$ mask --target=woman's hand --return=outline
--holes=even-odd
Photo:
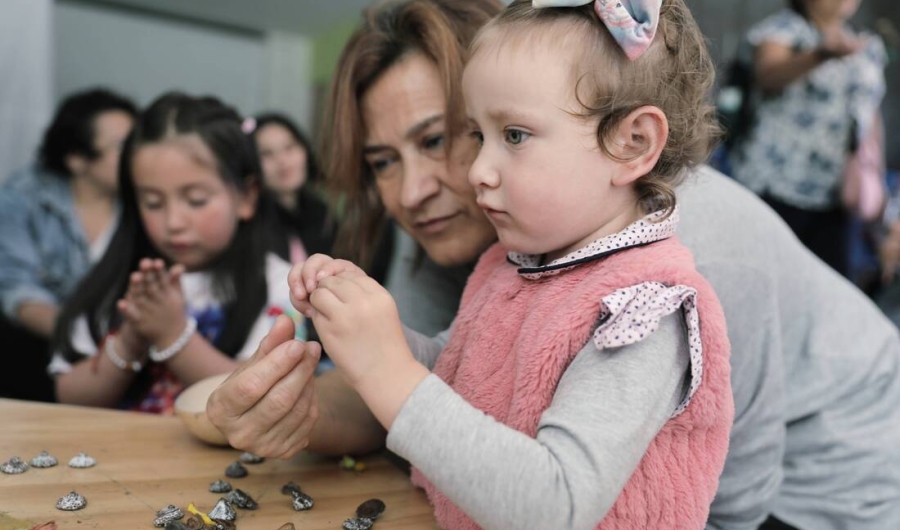
[[[299,311],[309,318],[313,317],[313,310],[309,302],[309,296],[316,288],[320,280],[343,273],[363,277],[367,276],[363,270],[351,262],[345,260],[335,259],[329,256],[321,254],[315,254],[306,261],[293,266],[288,277],[289,290],[292,305]]]
[[[819,49],[820,56],[825,60],[842,58],[851,55],[853,55],[863,50],[867,44],[867,41],[846,32],[843,28],[838,26],[824,33],[822,43]]]
[[[175,342],[185,328],[185,299],[180,283],[180,278],[184,271],[183,265],[175,265],[167,271],[164,262],[160,260],[143,259],[137,272],[132,273],[128,291],[125,298],[119,301],[118,305],[126,320],[143,339],[159,348],[164,348]]]
[[[318,407],[314,373],[322,348],[316,343],[304,343],[294,340],[294,325],[290,318],[283,315],[278,317],[271,331],[261,342],[258,350],[250,360],[235,371],[210,397],[207,404],[207,414],[210,420],[226,437],[232,446],[262,456],[276,458],[289,458],[309,445],[310,434],[318,418]]]

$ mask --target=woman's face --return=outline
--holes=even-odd
[[[374,175],[376,186],[386,210],[424,249],[432,260],[443,266],[461,265],[474,261],[496,238],[495,230],[476,203],[475,193],[466,176],[477,153],[477,143],[467,135],[462,135],[454,141],[449,155],[445,152],[446,97],[436,64],[417,53],[408,56],[387,70],[363,96],[361,103],[366,129],[364,144],[365,161]]]
[[[264,181],[265,187],[280,195],[295,193],[307,180],[307,152],[287,128],[277,124],[268,124],[258,130],[255,136],[264,175]]]
[[[119,162],[123,143],[133,127],[134,119],[126,111],[112,110],[101,113],[95,118],[93,123],[94,135],[93,143],[97,156],[91,159],[78,155],[71,155],[67,161],[73,175],[86,179],[91,182],[97,187],[106,190],[109,194],[114,194],[118,187],[118,178]]]

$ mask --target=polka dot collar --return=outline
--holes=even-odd
[[[677,206],[667,219],[664,211],[654,212],[633,223],[621,231],[604,237],[547,264],[541,265],[543,256],[510,252],[507,256],[508,261],[519,268],[518,273],[526,279],[537,279],[569,270],[581,264],[591,262],[632,247],[645,245],[668,238],[674,235],[679,222],[679,210]]]

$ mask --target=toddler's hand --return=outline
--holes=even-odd
[[[288,280],[291,303],[296,309],[309,318],[313,317],[313,309],[309,302],[310,293],[314,291],[322,279],[341,274],[346,274],[361,277],[367,276],[363,270],[351,262],[345,260],[337,259],[321,254],[314,254],[305,262],[294,265],[289,273]]]
[[[349,271],[320,279],[316,288],[309,297],[309,302],[314,309],[312,318],[325,350],[344,372],[352,386],[357,387],[359,383],[367,379],[385,377],[387,381],[396,368],[414,360],[406,342],[396,305],[390,294],[374,280],[355,271]]]

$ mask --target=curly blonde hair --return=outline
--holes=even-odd
[[[573,83],[577,100],[582,107],[581,118],[598,120],[597,133],[599,145],[605,155],[617,160],[629,160],[613,152],[613,137],[621,121],[638,108],[645,106],[656,106],[666,115],[669,127],[667,142],[655,167],[636,182],[640,206],[645,213],[663,210],[670,214],[676,203],[675,189],[689,169],[706,161],[721,132],[714,108],[708,98],[715,79],[715,68],[701,31],[683,0],[663,0],[657,33],[649,49],[638,59],[630,61],[598,17],[591,4],[576,8],[533,8],[531,0],[516,0],[498,17],[485,26],[474,41],[471,54],[475,54],[488,38],[500,31],[506,42],[531,41],[535,35],[579,39],[579,45],[573,48]]]

